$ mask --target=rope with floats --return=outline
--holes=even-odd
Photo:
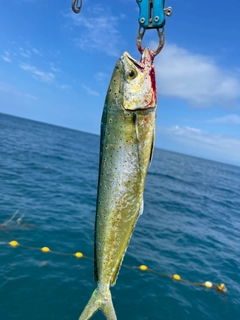
[[[154,270],[145,265],[135,266],[131,266],[125,265],[123,264],[122,266],[129,269],[138,270],[148,273],[150,273],[169,278],[177,282],[182,282],[186,284],[191,285],[198,287],[204,287],[202,288],[212,289],[220,293],[226,293],[227,289],[224,283],[216,284],[213,283],[209,281],[201,282],[194,282],[184,279],[178,274],[169,274]],[[75,257],[79,259],[83,258],[91,260],[93,260],[93,258],[84,255],[82,252],[78,251],[74,253],[69,253],[51,250],[50,248],[46,246],[40,247],[34,247],[22,244],[15,240],[13,240],[9,242],[0,242],[1,245],[7,245],[14,248],[21,246],[22,247],[29,250],[33,250],[40,251],[44,253],[51,253],[56,255],[67,256],[71,257],[69,256]]]

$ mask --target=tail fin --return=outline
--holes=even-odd
[[[79,320],[85,320],[90,319],[93,314],[99,309],[101,309],[105,316],[107,320],[117,320],[117,319],[113,305],[112,300],[111,293],[108,286],[106,287],[102,287],[101,285],[95,289],[88,303],[79,318]]]

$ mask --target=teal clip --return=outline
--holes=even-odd
[[[139,6],[140,10],[139,18],[138,19],[140,27],[145,28],[143,29],[158,28],[162,28],[165,24],[165,15],[171,16],[172,12],[171,6],[170,8],[164,9],[165,4],[165,0],[136,0]]]

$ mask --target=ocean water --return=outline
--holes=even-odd
[[[89,259],[78,259],[73,256],[44,253],[39,250],[29,249],[24,246],[40,248],[46,246],[52,250],[67,253],[81,252],[88,257],[93,258],[93,237],[98,170],[99,137],[94,135],[59,127],[0,114],[0,320],[56,320],[77,320],[95,288],[93,277],[93,261]],[[153,162],[148,173],[145,191],[145,209],[137,224],[127,252],[116,285],[111,290],[118,319],[178,319],[223,319],[240,320],[240,168],[228,165],[161,150],[155,149]],[[151,269],[171,275],[177,273],[184,279],[194,282],[210,281],[216,284],[224,282],[228,290],[226,294],[187,283],[174,281],[169,277],[125,267],[134,266],[146,265]],[[22,246],[13,248],[7,243],[12,240],[17,240]],[[92,319],[105,319],[99,311]],[[15,213],[15,217],[5,225],[3,224]]]

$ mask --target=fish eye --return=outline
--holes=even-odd
[[[128,73],[128,78],[132,80],[137,76],[137,71],[135,69],[131,69]]]

